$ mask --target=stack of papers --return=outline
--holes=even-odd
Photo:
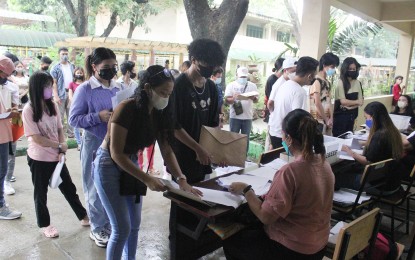
[[[353,204],[356,200],[357,194],[358,192],[353,190],[347,189],[343,189],[343,188],[339,190],[334,192],[333,201],[340,203],[347,204]],[[371,197],[366,195],[366,193],[362,193],[359,199],[358,203],[360,204],[363,202],[371,199]]]
[[[220,178],[217,180],[218,184],[222,186],[222,187],[229,188],[230,185],[234,182],[242,182],[252,186],[252,188],[255,192],[258,195],[262,195],[266,194],[269,190],[270,186],[270,183],[268,178],[248,174],[244,174],[238,175],[239,174],[234,174],[229,176]],[[258,170],[264,168],[259,168],[256,170],[254,170],[254,172]]]
[[[216,176],[219,176],[224,175],[230,173],[236,172],[241,170],[254,167],[254,166],[257,167],[257,164],[252,162],[247,162],[246,160],[245,164],[245,168],[234,166],[221,167],[217,167],[215,170]]]
[[[348,224],[342,221],[340,221],[332,228],[331,228],[328,240],[329,245],[330,244],[336,244],[338,235],[341,229],[347,225]]]
[[[239,94],[237,99],[240,100],[247,100],[250,98],[248,97],[257,96],[259,95],[259,92],[257,91],[249,91],[251,92],[247,92],[245,93]]]
[[[276,159],[267,164],[262,165],[267,168],[270,168],[277,171],[278,170],[282,168],[283,166],[287,164],[287,162],[279,158]]]
[[[342,145],[346,145],[350,147],[352,151],[353,151],[358,154],[363,154],[363,150],[362,147],[357,138],[353,138],[349,139],[344,139],[342,140],[344,141],[339,143],[338,154],[339,159],[352,160],[354,160],[355,159],[344,151],[342,151]]]

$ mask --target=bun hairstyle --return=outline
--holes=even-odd
[[[279,71],[282,67],[283,63],[285,59],[283,58],[279,58],[275,61],[274,68],[272,68],[272,72],[274,72]]]
[[[91,54],[86,57],[85,66],[87,74],[87,79],[94,75],[94,70],[93,72],[92,64],[98,65],[102,63],[104,60],[111,59],[115,59],[116,61],[116,56],[114,52],[110,49],[109,48],[99,47],[94,50]]]
[[[313,118],[311,114],[301,109],[295,109],[287,114],[282,123],[282,129],[286,135],[290,136],[293,141],[293,145],[297,147],[301,151],[302,155],[305,160],[312,160],[315,154],[320,154],[323,161],[324,161],[326,152],[324,144],[324,139],[323,134],[319,131],[318,126],[318,121]]]

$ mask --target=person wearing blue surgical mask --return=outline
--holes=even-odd
[[[248,81],[248,69],[245,67],[239,67],[237,70],[237,80],[231,83],[226,87],[225,94],[225,100],[227,104],[231,105],[230,110],[230,130],[233,132],[245,134],[249,137],[251,131],[253,115],[253,103],[258,103],[258,95],[259,95],[257,87],[254,83]],[[249,146],[249,141],[248,143],[246,152],[248,152]],[[249,93],[251,95],[242,96]]]
[[[222,83],[223,69],[222,67],[218,67],[215,69],[214,70],[210,79],[214,82],[217,88],[218,92],[218,107],[220,124],[220,128],[224,127],[223,126],[224,107],[223,104],[223,94]]]
[[[314,82],[309,90],[310,104],[310,112],[313,117],[319,122],[319,129],[324,133],[322,134],[331,135],[331,130],[333,123],[333,115],[331,107],[331,84],[328,78],[333,76],[336,72],[336,67],[339,66],[339,57],[332,53],[324,53],[320,59],[319,64],[319,71],[316,76]]]

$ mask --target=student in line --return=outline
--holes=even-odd
[[[245,196],[250,209],[253,213],[264,225],[259,227],[244,229],[224,241],[224,252],[228,260],[259,259],[322,259],[329,234],[334,182],[334,176],[329,164],[325,159],[325,151],[323,134],[318,130],[318,122],[307,112],[301,109],[295,109],[287,114],[282,123],[282,133],[283,145],[287,153],[295,158],[294,161],[282,167],[275,175],[269,191],[262,199],[258,198],[251,186],[245,183],[237,182],[232,183],[229,189],[233,194]]]
[[[339,57],[331,53],[324,53],[320,59],[319,64],[319,72],[318,72],[314,82],[310,88],[310,112],[313,117],[319,122],[319,129],[325,134],[331,134],[331,130],[333,123],[333,118],[331,106],[331,84],[327,77],[330,77],[334,75],[336,71],[336,67],[339,66]]]
[[[353,131],[355,120],[358,115],[358,108],[363,105],[363,92],[361,82],[357,79],[361,65],[357,61],[355,58],[349,57],[343,61],[340,71],[340,78],[335,90],[335,98],[333,120],[333,127],[332,131],[334,136],[336,137],[348,131]]]
[[[336,173],[336,187],[341,188],[349,188],[358,190],[360,186],[360,180],[365,166],[369,164],[392,158],[399,161],[403,153],[403,147],[401,135],[399,131],[394,125],[388,113],[386,107],[381,103],[376,101],[368,104],[364,109],[364,115],[366,119],[366,124],[370,129],[368,138],[363,154],[358,154],[345,145],[342,146],[342,150],[348,153],[357,162],[346,172],[342,172]],[[383,187],[387,193],[394,193],[400,186],[400,182],[402,178],[401,171],[396,171],[396,174],[390,176],[387,187]]]
[[[396,76],[395,79],[394,83],[392,87],[392,92],[393,96],[392,105],[394,110],[397,105],[398,101],[401,95],[405,93],[404,92],[406,88],[407,87],[403,85],[401,88],[401,85],[403,81],[403,76]]]
[[[75,92],[79,85],[83,83],[85,80],[85,74],[84,69],[80,67],[76,67],[74,70],[73,75],[73,82],[70,83],[68,88],[69,100],[69,104],[71,105],[74,95]],[[81,145],[81,141],[80,128],[74,127],[74,133],[75,137],[78,147],[77,146],[78,151],[80,151]]]
[[[109,220],[93,182],[92,177],[92,170],[93,156],[101,144],[107,132],[107,125],[112,113],[112,104],[111,99],[120,89],[120,85],[115,82],[114,77],[116,75],[118,67],[115,54],[111,49],[101,47],[94,50],[91,54],[87,56],[85,66],[88,80],[78,87],[74,96],[70,111],[69,122],[70,126],[84,129],[81,150],[82,178],[86,206],[90,220],[91,226],[90,238],[95,241],[97,247],[106,247],[111,232]]]
[[[149,67],[140,81],[140,85],[133,98],[123,101],[115,110],[110,120],[106,137],[98,151],[94,164],[94,182],[110,219],[112,231],[108,245],[106,259],[135,259],[138,240],[138,235],[141,219],[142,198],[146,193],[146,186],[155,191],[164,191],[166,188],[160,180],[147,173],[143,172],[137,165],[137,151],[152,144],[158,143],[163,157],[172,174],[177,181],[181,189],[196,194],[201,194],[197,190],[192,188],[187,182],[179,167],[174,154],[170,146],[174,133],[174,121],[171,115],[172,106],[168,106],[169,98],[173,90],[174,82],[170,71],[157,64]],[[120,189],[120,180],[122,170],[138,179],[140,183],[141,190],[138,194],[122,196],[126,191]]]
[[[50,239],[59,236],[58,230],[51,225],[49,211],[47,205],[47,195],[49,182],[59,161],[62,161],[68,147],[66,143],[58,106],[52,101],[53,85],[53,78],[47,73],[38,71],[31,76],[29,82],[29,90],[30,102],[23,108],[23,120],[25,127],[25,134],[28,138],[27,160],[32,174],[32,181],[34,188],[34,199],[38,226],[43,229],[43,234]],[[64,164],[60,175],[62,182],[59,186],[60,190],[81,222],[81,225],[89,225],[89,220],[85,209],[82,205],[76,192],[76,187],[72,181],[66,164]]]

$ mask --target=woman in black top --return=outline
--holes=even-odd
[[[273,74],[268,77],[265,87],[265,97],[264,102],[265,106],[264,111],[264,122],[268,122],[270,113],[267,107],[268,100],[274,84],[282,74],[281,68],[285,59],[283,58],[278,58],[275,62],[274,67],[272,70]]]
[[[142,171],[137,165],[137,152],[152,144],[157,140],[163,157],[172,174],[176,179],[181,189],[190,192],[200,195],[200,192],[189,185],[185,176],[182,174],[170,145],[173,135],[174,120],[170,113],[171,106],[168,106],[169,97],[173,90],[173,78],[169,70],[157,65],[149,67],[144,74],[133,98],[124,101],[117,106],[109,122],[107,135],[98,151],[94,164],[94,183],[110,220],[112,231],[107,247],[107,259],[134,259],[138,240],[138,233],[141,217],[141,196],[146,195],[146,186],[155,191],[163,191],[167,189],[160,180]],[[135,183],[133,192],[125,188],[122,184],[129,184],[122,181],[123,178],[130,179],[129,183]]]
[[[364,115],[366,119],[366,123],[370,125],[370,120],[372,125],[369,134],[365,149],[362,155],[356,153],[350,149],[350,147],[343,145],[342,150],[346,152],[357,161],[356,166],[352,168],[353,174],[345,173],[336,174],[336,186],[338,187],[351,188],[357,190],[360,186],[360,179],[365,166],[369,164],[392,158],[392,159],[399,160],[403,153],[402,139],[400,133],[393,123],[385,107],[382,103],[376,101],[368,104],[364,110]],[[396,190],[400,185],[401,177],[395,175],[392,176],[385,189],[389,191]]]

